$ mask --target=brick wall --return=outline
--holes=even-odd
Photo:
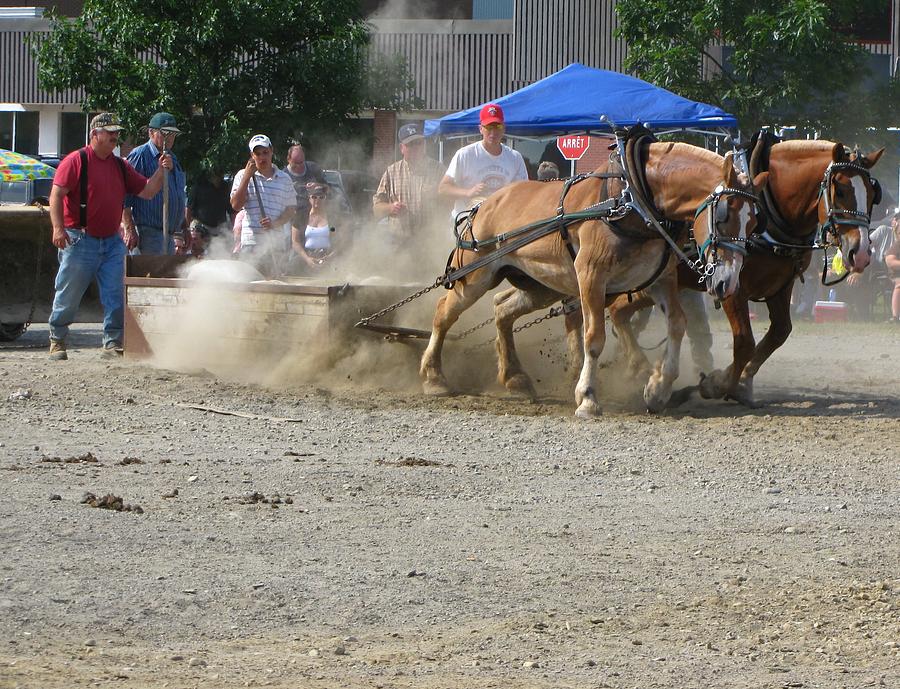
[[[374,138],[372,162],[372,173],[380,175],[386,167],[397,159],[396,143],[397,139],[397,115],[395,111],[379,110],[374,110]]]
[[[608,159],[610,152],[608,149],[609,144],[615,140],[611,137],[603,136],[590,136],[591,141],[590,146],[582,158],[576,164],[576,174],[591,172]]]

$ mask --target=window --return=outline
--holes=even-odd
[[[28,155],[38,155],[39,124],[39,112],[0,112],[0,148],[10,150]]]
[[[16,112],[16,129],[14,147],[15,151],[23,154],[37,156],[39,151],[39,122],[40,116],[38,112]]]
[[[473,5],[473,19],[480,20],[513,19],[514,13],[514,0],[474,0]]]
[[[0,148],[8,150],[12,150],[13,146],[13,124],[15,113],[13,112],[0,112]]]
[[[59,156],[62,158],[69,153],[82,147],[86,144],[87,130],[88,123],[87,116],[83,113],[62,113],[61,117],[60,134],[60,141]]]

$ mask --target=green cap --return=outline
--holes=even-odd
[[[116,132],[123,131],[125,127],[122,127],[118,118],[114,113],[105,112],[97,115],[90,122],[90,131],[101,129],[110,132]]]
[[[175,118],[172,114],[165,112],[157,112],[151,119],[149,123],[149,128],[154,129],[164,130],[167,132],[181,133],[177,127]]]

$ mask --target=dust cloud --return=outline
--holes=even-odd
[[[205,259],[184,264],[177,276],[189,282],[177,288],[160,288],[171,306],[158,316],[162,321],[141,323],[153,352],[152,363],[158,367],[193,373],[206,372],[225,379],[280,388],[307,383],[334,390],[361,386],[402,391],[419,391],[418,362],[427,340],[388,342],[381,334],[353,328],[354,322],[432,283],[443,272],[454,242],[448,215],[441,212],[430,227],[421,228],[416,236],[397,243],[385,225],[371,222],[357,229],[338,256],[299,276],[276,272],[277,278],[263,279],[263,274],[273,274],[271,259],[234,261],[232,236],[213,238]],[[440,286],[378,321],[429,332],[437,301],[446,291]],[[459,371],[460,388],[479,391],[491,385],[496,374],[492,344],[481,344],[479,355],[463,354],[462,361],[479,363],[478,371]],[[491,300],[488,294],[452,330],[457,332],[491,316]],[[274,232],[268,236],[280,246],[274,253],[281,268],[288,266],[286,238]],[[453,361],[465,348],[450,341],[445,348],[448,368],[457,373]],[[311,291],[330,289],[331,295],[282,296],[278,289]],[[490,325],[465,341],[466,348],[494,336]],[[298,317],[284,309],[308,310],[313,317]],[[343,286],[350,286],[347,296],[341,296]]]
[[[384,225],[372,222],[358,229],[342,254],[303,276],[280,275],[272,280],[263,278],[272,265],[233,260],[231,236],[213,239],[206,259],[185,264],[178,276],[190,281],[166,297],[177,304],[166,311],[166,322],[143,326],[152,332],[153,365],[189,373],[207,372],[219,378],[280,389],[310,384],[333,391],[364,388],[417,394],[421,390],[418,367],[427,339],[388,341],[383,334],[354,328],[356,321],[433,283],[444,270],[453,242],[448,215],[440,213],[432,225],[420,229],[418,235],[397,245]],[[457,392],[503,394],[496,380],[495,326],[491,322],[458,342],[454,336],[492,316],[494,292],[508,288],[505,282],[470,308],[451,329],[443,359],[448,382]],[[569,370],[563,318],[552,319],[515,335],[521,361],[541,397],[572,399],[577,371]],[[614,362],[618,347],[610,326],[603,358],[607,365],[601,376],[603,395],[617,406],[640,408],[641,381],[629,379]],[[447,292],[440,286],[375,322],[429,332],[437,301]],[[665,337],[664,320],[656,316],[640,341],[650,348]],[[683,346],[682,382],[693,382],[687,338]],[[330,290],[330,295],[282,295],[278,290]],[[543,310],[520,319],[519,326],[547,313]],[[313,317],[300,317],[285,310],[308,310]],[[652,364],[661,354],[661,349],[646,352]],[[287,265],[287,251],[281,250],[280,265]],[[273,241],[285,241],[273,232]],[[721,350],[716,360],[725,360]]]

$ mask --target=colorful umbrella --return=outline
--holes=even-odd
[[[0,148],[0,181],[7,182],[13,182],[40,179],[52,179],[55,173],[54,168],[31,157]]]

